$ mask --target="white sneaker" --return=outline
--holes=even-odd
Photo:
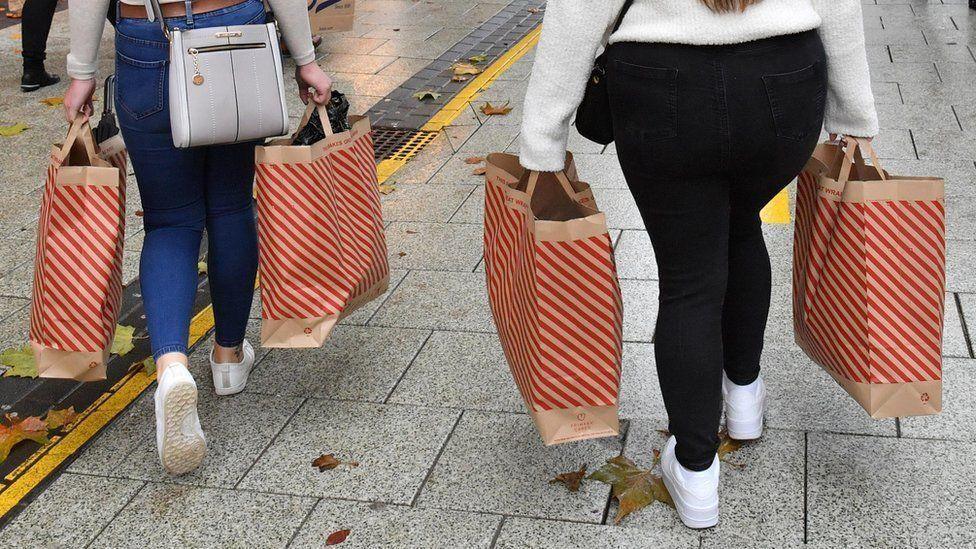
[[[661,458],[662,478],[673,500],[680,519],[689,528],[699,529],[712,527],[718,523],[719,511],[718,487],[719,483],[720,462],[717,455],[709,469],[699,472],[691,471],[683,467],[678,461],[675,455],[676,437],[670,436]]]
[[[182,475],[192,471],[199,467],[206,455],[206,440],[200,424],[197,409],[197,388],[192,376],[184,364],[175,364],[166,368],[159,380],[155,395],[156,435],[160,461],[165,470],[173,475]]]
[[[724,402],[726,421],[726,428],[730,438],[737,440],[754,440],[762,437],[766,394],[765,386],[762,378],[760,377],[750,385],[744,386],[736,385],[723,373],[722,391]]]
[[[214,353],[211,349],[210,362],[215,390],[216,394],[221,396],[237,394],[244,390],[250,373],[255,363],[255,354],[253,348],[246,339],[242,345],[243,360],[238,363],[218,363],[214,361]]]

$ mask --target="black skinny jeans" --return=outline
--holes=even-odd
[[[27,0],[22,10],[22,37],[23,65],[26,70],[43,68],[46,55],[46,46],[54,15],[57,5],[57,0]]]
[[[797,176],[814,150],[822,127],[827,83],[825,51],[816,30],[804,33],[727,46],[699,46],[647,43],[616,43],[608,49],[608,77],[616,146],[622,169],[650,235],[660,272],[660,304],[655,341],[657,370],[679,461],[687,469],[702,470],[709,468],[717,449],[721,409],[721,375],[723,368],[732,381],[745,385],[757,379],[771,293],[771,269],[759,218],[760,209]]]

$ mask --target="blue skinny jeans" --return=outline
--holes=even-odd
[[[204,228],[208,239],[208,274],[216,327],[216,343],[229,348],[242,343],[252,301],[257,267],[257,242],[253,200],[254,152],[257,142],[177,150],[172,144],[168,98],[168,44],[157,22],[140,19],[118,19],[116,34],[117,113],[138,183],[144,215],[145,236],[140,264],[140,282],[154,358],[170,352],[187,353],[190,320],[198,286],[198,259]],[[265,12],[262,0],[249,0],[244,3],[200,15],[166,19],[170,28],[200,28],[265,22]]]

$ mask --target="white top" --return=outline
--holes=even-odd
[[[70,52],[67,58],[67,72],[73,79],[92,79],[96,74],[98,50],[108,11],[110,0],[69,0],[70,39]],[[269,0],[287,45],[295,61],[299,66],[314,62],[315,56],[305,0]],[[126,4],[144,6],[144,0],[120,0]],[[183,2],[183,0],[160,0],[160,4],[165,3]]]
[[[733,44],[818,29],[826,49],[829,81],[825,127],[828,132],[868,138],[877,134],[878,124],[867,61],[860,0],[763,0],[742,12],[714,13],[699,0],[634,0],[618,31],[609,36],[609,42],[657,42],[702,45]],[[524,104],[520,156],[523,167],[540,171],[557,171],[563,169],[569,125],[581,100],[596,56],[624,4],[624,0],[549,0],[544,19],[543,29]]]

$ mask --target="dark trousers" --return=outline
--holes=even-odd
[[[771,267],[759,220],[759,210],[796,176],[811,155],[822,129],[827,81],[825,52],[816,31],[727,46],[699,46],[618,42],[609,48],[608,78],[617,151],[623,171],[652,241],[660,275],[660,300],[655,341],[656,364],[672,433],[677,437],[677,458],[687,468],[700,471],[709,467],[717,449],[721,407],[721,377],[723,369],[734,383],[747,384],[757,379],[771,292]]]
[[[57,5],[57,0],[27,0],[22,10],[22,40],[23,62],[25,70],[43,68],[46,55],[46,46],[54,15]]]

